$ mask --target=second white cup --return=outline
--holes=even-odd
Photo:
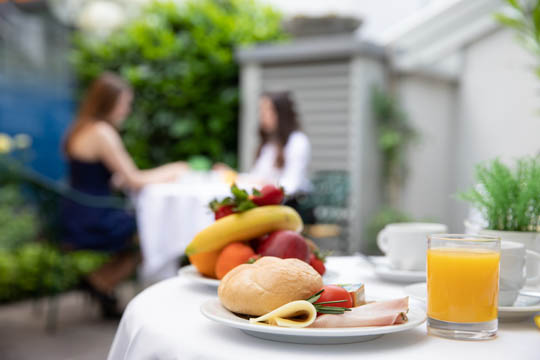
[[[427,240],[428,235],[439,233],[448,233],[447,226],[443,224],[431,223],[393,223],[386,226],[377,236],[377,244],[380,249],[387,257],[392,267],[401,270],[416,270],[420,271],[425,270],[426,266]]]
[[[534,274],[532,275],[527,273],[528,265],[532,262],[536,262],[540,265],[540,254],[536,252],[526,249],[524,244],[510,241],[501,241],[501,248],[500,272],[499,295],[499,306],[512,306],[516,299],[520,291],[524,286],[526,282],[538,283],[538,275]]]

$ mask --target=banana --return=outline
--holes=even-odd
[[[298,213],[291,207],[280,205],[272,205],[258,207],[245,212],[231,215],[221,218],[197,234],[186,248],[185,253],[188,257],[197,253],[211,251],[219,249],[232,242],[239,241],[246,241],[266,234],[273,231],[280,230],[291,230],[299,232],[303,229],[303,223]]]
[[[303,300],[298,300],[286,304],[264,315],[257,318],[250,318],[249,322],[253,324],[263,324],[274,325],[293,328],[303,328],[309,326],[315,321],[317,312],[314,306],[310,302]]]

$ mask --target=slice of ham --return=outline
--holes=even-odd
[[[409,297],[398,299],[371,303],[353,308],[352,310],[341,315],[328,314],[319,316],[310,327],[321,328],[337,328],[352,327],[375,326],[384,326],[398,324],[402,323],[406,321],[406,314],[408,310],[408,303]]]

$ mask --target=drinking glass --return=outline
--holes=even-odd
[[[497,315],[500,254],[500,237],[486,236],[451,234],[428,235],[427,266],[427,286],[428,292],[427,305],[428,321],[427,326],[429,334],[456,339],[479,340],[495,338],[498,326]]]

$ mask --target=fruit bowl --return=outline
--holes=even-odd
[[[220,280],[207,277],[199,273],[193,265],[183,267],[178,270],[178,276],[185,278],[194,283],[202,284],[208,286],[212,286],[217,288],[219,286]],[[336,283],[339,277],[338,273],[332,270],[327,270],[323,277],[323,282],[326,284],[331,284]]]
[[[199,273],[193,265],[189,265],[181,268],[178,272],[178,276],[188,279],[191,282],[213,287],[217,288],[219,286],[220,280],[207,277]]]

